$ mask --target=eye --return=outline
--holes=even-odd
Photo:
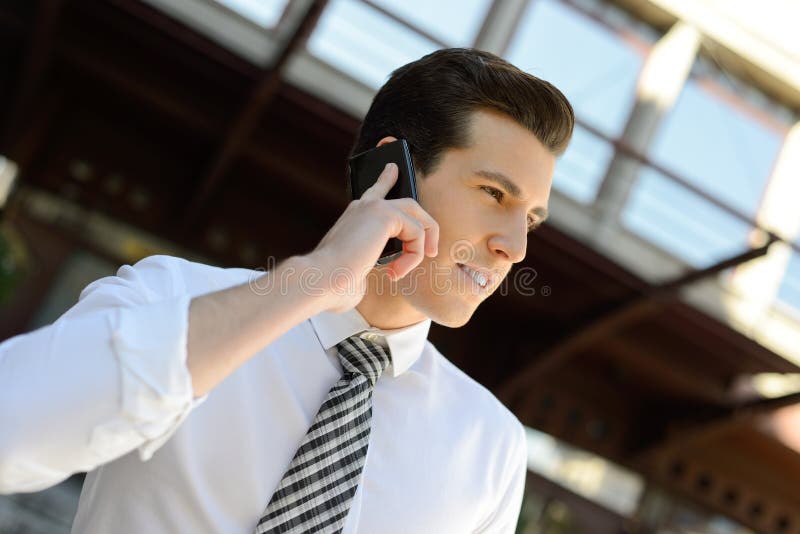
[[[481,186],[482,189],[486,191],[492,196],[499,202],[501,201],[504,195],[504,193],[498,189],[495,188],[490,186]]]
[[[481,190],[482,189],[486,191],[500,203],[504,197],[504,192],[496,188],[489,186],[481,186]],[[534,218],[528,216],[528,220],[527,229],[528,233],[532,232],[537,229],[539,225]]]

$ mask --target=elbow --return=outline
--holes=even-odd
[[[13,430],[13,426],[0,418],[0,428],[4,428],[0,435],[0,494],[40,491],[54,485],[64,479],[63,473],[58,473],[35,461],[32,456],[30,447],[21,442],[20,438]]]

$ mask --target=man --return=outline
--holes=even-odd
[[[485,389],[457,369],[426,340],[431,321],[451,327],[461,327],[526,253],[527,233],[545,218],[555,160],[568,144],[573,125],[572,109],[560,91],[491,54],[470,49],[439,50],[395,71],[375,98],[358,135],[353,153],[403,138],[408,141],[416,170],[419,201],[384,198],[397,178],[397,166],[388,165],[373,186],[349,206],[313,251],[286,259],[266,273],[241,269],[221,269],[164,256],[153,256],[87,286],[77,304],[52,325],[0,344],[0,492],[35,491],[77,472],[88,471],[73,532],[320,532],[407,533],[514,532],[527,469],[523,425]],[[403,255],[386,265],[375,264],[389,237],[403,240]]]

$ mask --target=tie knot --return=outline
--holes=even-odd
[[[391,360],[389,350],[374,342],[369,341],[357,336],[352,336],[337,344],[337,348],[340,361],[345,370],[351,372],[363,375],[374,385]]]

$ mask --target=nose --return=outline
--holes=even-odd
[[[516,224],[517,228],[510,228],[494,234],[490,237],[488,244],[490,250],[493,254],[498,255],[503,259],[512,263],[517,263],[521,261],[525,258],[527,251],[527,245],[528,237],[527,228],[523,226],[521,229]]]

